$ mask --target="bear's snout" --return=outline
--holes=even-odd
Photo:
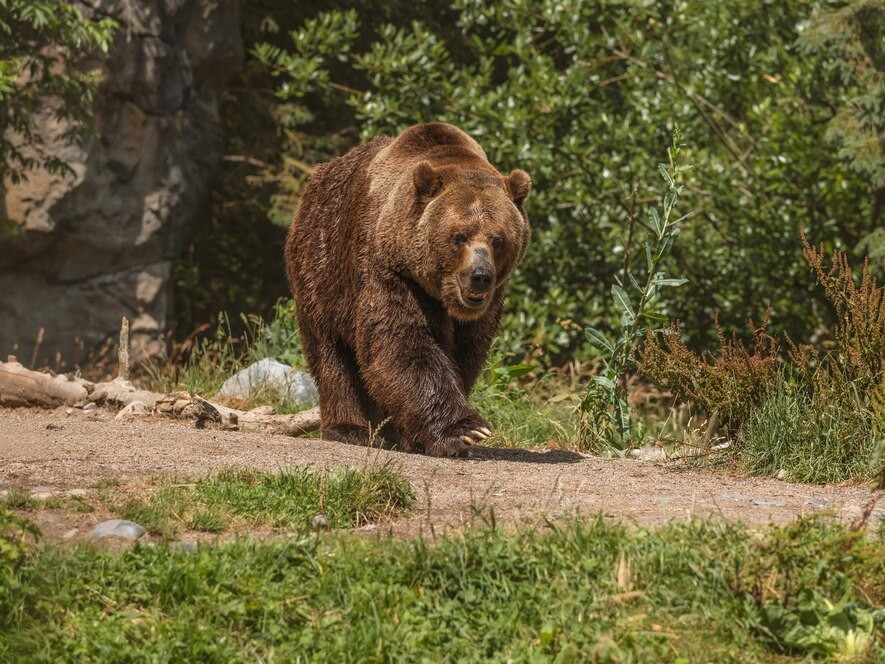
[[[484,292],[490,289],[494,281],[494,276],[491,270],[486,267],[478,267],[471,272],[470,277],[470,289],[475,292]]]
[[[466,264],[459,274],[460,289],[463,302],[470,308],[482,309],[486,306],[488,293],[494,288],[495,280],[495,269],[488,250],[484,246],[474,247],[467,248]]]

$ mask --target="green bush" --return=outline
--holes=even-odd
[[[0,505],[0,637],[12,621],[20,618],[20,612],[24,593],[20,581],[20,568],[27,563],[31,550],[31,543],[40,537],[40,532],[33,523],[18,516],[4,507]],[[2,638],[0,638],[0,658],[4,653]]]
[[[711,415],[719,415],[735,444],[732,451],[739,464],[751,473],[774,474],[783,469],[795,481],[826,482],[885,475],[883,408],[885,393],[885,285],[880,285],[866,263],[857,279],[845,254],[835,250],[830,267],[826,268],[824,247],[813,247],[805,241],[804,256],[822,284],[826,301],[834,308],[836,321],[831,338],[819,347],[792,343],[780,370],[776,360],[777,344],[767,335],[765,325],[753,331],[755,342],[752,352],[735,339],[726,341],[720,330],[721,348],[719,356],[702,356],[687,349],[675,325],[666,334],[649,337],[643,349],[640,368],[645,376],[673,392],[677,399],[693,401]]]
[[[760,293],[771,297],[771,328],[805,340],[822,321],[805,303],[814,296],[795,248],[798,227],[841,247],[855,247],[871,230],[868,220],[876,214],[882,123],[857,109],[877,107],[885,95],[876,29],[885,14],[877,4],[858,0],[838,10],[819,11],[815,0],[789,0],[773,11],[769,3],[691,1],[682,3],[549,0],[453,0],[450,11],[455,27],[413,17],[378,21],[383,12],[323,13],[299,24],[288,47],[277,36],[254,50],[280,80],[275,89],[285,102],[306,110],[320,108],[366,138],[430,119],[455,122],[477,138],[499,168],[526,168],[536,185],[527,203],[534,230],[532,245],[512,283],[502,333],[507,350],[519,357],[534,351],[551,364],[590,357],[582,328],[616,329],[621,312],[609,303],[606,294],[628,251],[631,203],[655,201],[653,167],[647,159],[667,137],[662,118],[678,118],[692,147],[689,159],[704,175],[704,186],[685,190],[686,198],[694,210],[682,227],[683,238],[664,267],[670,273],[688,276],[692,287],[668,294],[663,313],[694,323],[683,331],[691,348],[715,346],[713,311],[727,331],[740,328],[747,314],[761,314]],[[311,134],[318,126],[315,109],[305,121],[286,127],[290,132]],[[334,115],[335,101],[352,115]]]
[[[100,73],[84,67],[84,63],[94,50],[108,51],[117,25],[110,19],[90,20],[73,4],[54,0],[4,0],[0,5],[0,128],[0,188],[6,179],[16,183],[27,178],[28,171],[42,167],[52,172],[65,172],[70,167],[45,147],[35,125],[37,116],[42,112],[49,114],[53,121],[67,127],[65,138],[70,141],[85,138],[91,130],[92,103],[101,79]]]

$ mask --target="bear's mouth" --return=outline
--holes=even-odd
[[[464,289],[461,289],[461,298],[468,307],[480,309],[485,303],[488,297],[489,292],[480,293]]]

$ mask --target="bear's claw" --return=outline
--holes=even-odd
[[[471,446],[481,443],[491,436],[492,432],[484,421],[477,416],[462,420],[453,425],[446,431],[437,440],[426,447],[425,452],[431,456],[446,457],[467,456]]]

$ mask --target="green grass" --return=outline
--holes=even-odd
[[[883,661],[885,646],[882,635],[885,599],[885,548],[881,542],[817,520],[757,532],[726,523],[694,522],[653,531],[610,525],[599,518],[556,525],[551,532],[478,530],[430,545],[423,541],[369,541],[345,536],[317,536],[260,543],[246,539],[189,551],[164,545],[114,553],[87,548],[43,548],[15,567],[10,582],[16,592],[0,594],[0,660],[36,662],[108,662],[141,661],[190,662],[262,661],[266,662],[473,661],[752,662],[857,655],[857,661]]]
[[[485,444],[490,446],[530,448],[552,443],[564,447],[571,447],[577,437],[578,420],[575,414],[575,405],[564,385],[558,385],[553,389],[554,377],[529,364],[506,365],[502,354],[494,349],[491,355],[486,368],[471,394],[471,402],[481,415],[491,423],[493,435]],[[536,373],[541,374],[529,383],[524,382],[523,377]]]
[[[225,469],[196,480],[164,478],[144,497],[130,497],[120,505],[110,507],[122,517],[137,522],[150,532],[167,538],[175,536],[182,525],[193,530],[216,533],[239,527],[265,526],[276,529],[295,530],[309,528],[314,515],[323,514],[330,528],[356,527],[411,509],[415,500],[414,491],[406,478],[393,466],[386,464],[374,468],[358,469],[349,468],[326,471],[295,469],[272,473],[234,468]]]
[[[741,431],[733,451],[739,467],[752,474],[774,475],[781,469],[786,469],[788,478],[794,481],[819,483],[838,482],[856,478],[868,478],[882,471],[885,458],[876,461],[877,441],[868,414],[856,405],[851,395],[830,401],[825,407],[818,407],[803,388],[781,378],[778,386],[749,416]]]
[[[29,491],[18,489],[11,489],[0,500],[0,507],[5,507],[9,509],[25,510],[33,510],[40,507],[42,501],[33,497]]]

